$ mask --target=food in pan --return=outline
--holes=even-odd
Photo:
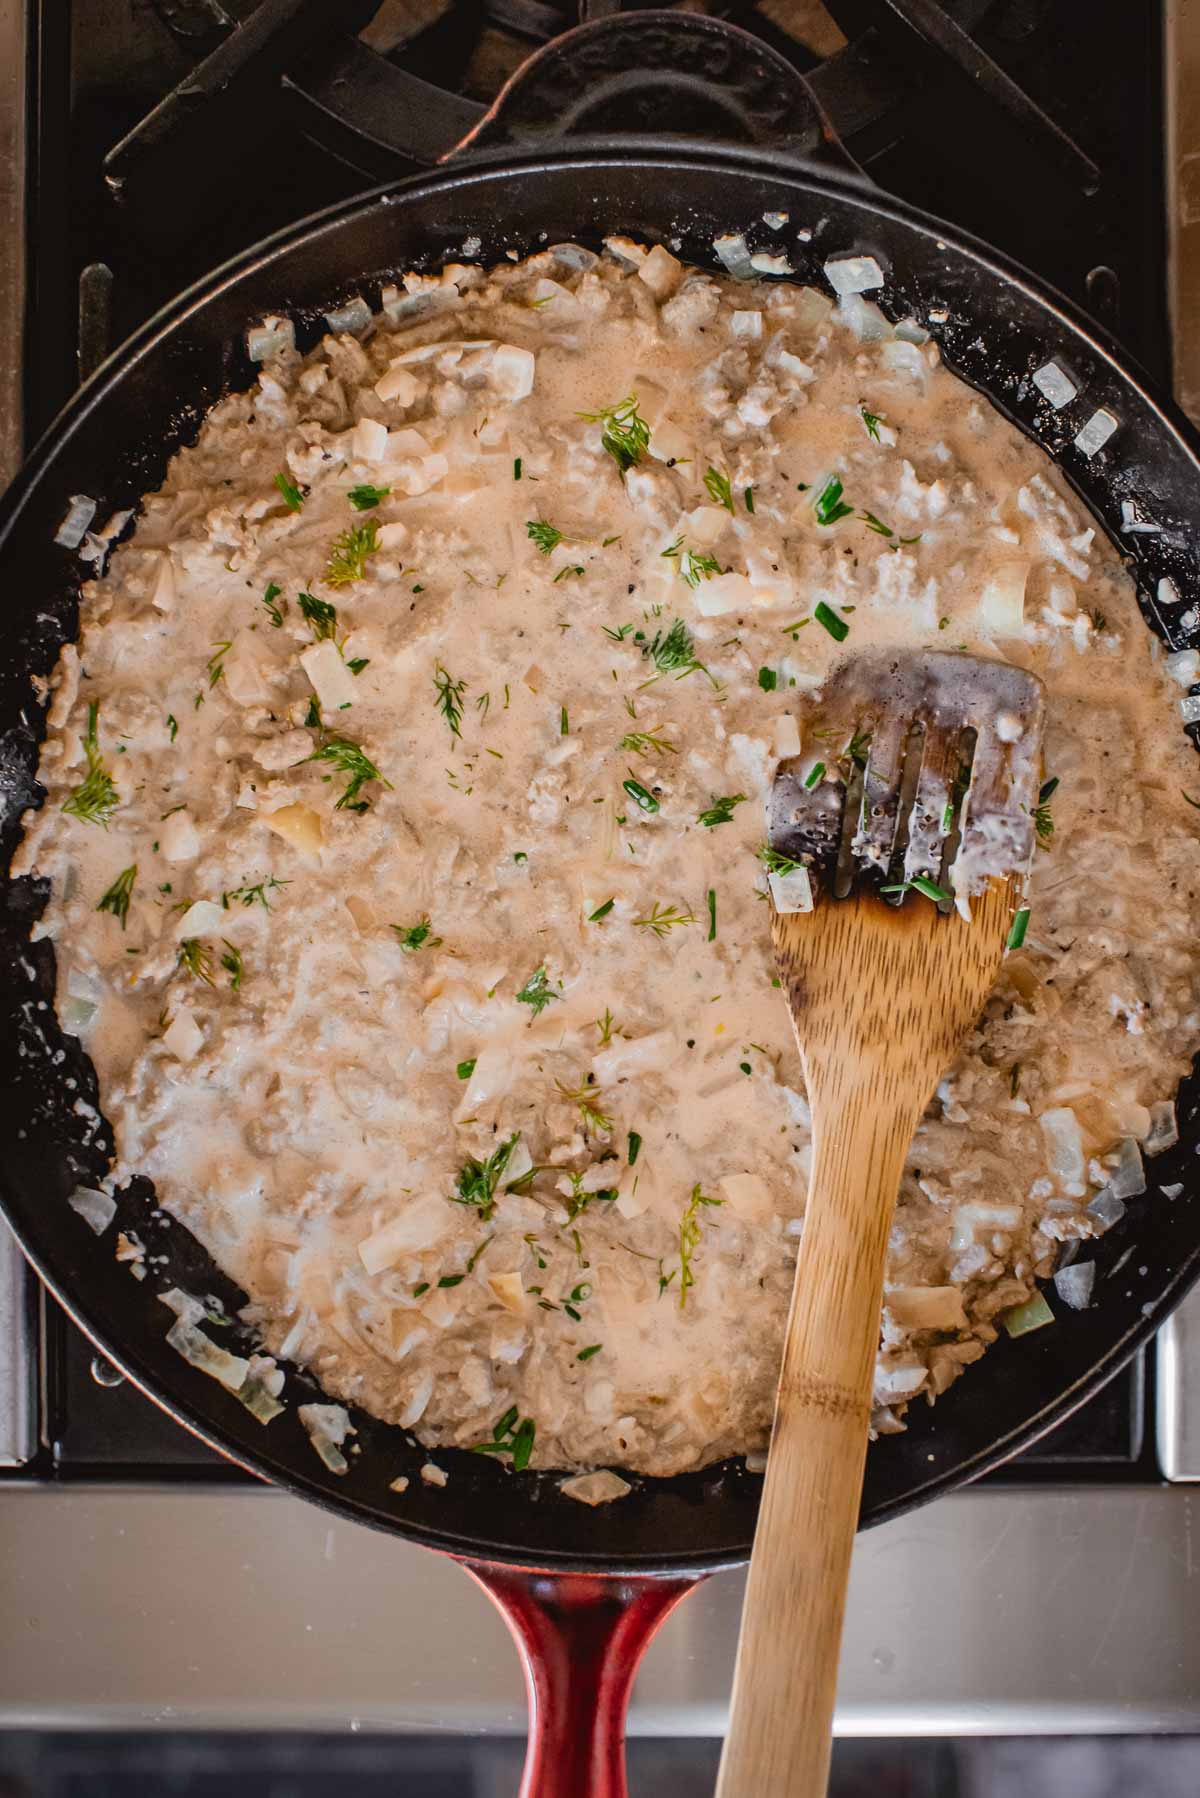
[[[81,631],[52,678],[41,809],[31,814],[16,869],[49,877],[60,1017],[91,1054],[118,1147],[113,1187],[139,1171],[243,1288],[265,1354],[312,1368],[327,1393],[412,1429],[425,1444],[473,1446],[512,1465],[673,1472],[764,1447],[811,1150],[809,1109],[771,958],[768,904],[803,905],[804,876],[764,851],[763,804],[777,758],[802,754],[812,782],[852,779],[870,743],[805,735],[806,708],[839,657],[878,644],[956,646],[1022,663],[1047,682],[1049,717],[1033,879],[994,998],[916,1135],[893,1229],[875,1393],[877,1431],[901,1429],[906,1405],[941,1393],[1004,1329],[1019,1334],[1050,1316],[1035,1282],[1056,1272],[1067,1303],[1102,1303],[1085,1248],[1149,1182],[1144,1159],[1174,1139],[1172,1094],[1199,1040],[1194,774],[1173,706],[1196,658],[1161,658],[1118,559],[1043,454],[943,367],[919,320],[889,323],[868,297],[878,273],[864,257],[829,264],[832,296],[783,281],[718,277],[682,266],[666,249],[612,239],[601,256],[567,245],[491,271],[460,263],[345,308],[308,356],[278,319],[249,334],[258,381],[216,405],[120,544],[86,538],[101,567],[84,589]],[[344,1413],[310,1407],[315,1442],[343,1462]],[[262,1357],[223,1374],[260,1398],[280,1377]],[[175,1298],[184,1352],[205,1341],[200,1309]]]

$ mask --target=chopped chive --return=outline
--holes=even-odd
[[[822,761],[818,761],[813,766],[804,782],[804,787],[809,790],[816,786],[826,772],[826,764]]]
[[[747,512],[753,515],[755,511],[754,489],[751,485],[744,490],[744,501]]]
[[[881,893],[905,893],[910,890],[915,890],[935,902],[951,901],[953,895],[940,886],[927,876],[918,874],[907,881],[879,888]]]
[[[516,457],[513,463],[513,477],[514,481],[519,481],[522,477],[522,458]]]
[[[649,814],[658,813],[660,809],[658,800],[630,773],[630,777],[622,782],[623,789],[641,810]]]
[[[1015,914],[1007,941],[1006,946],[1010,950],[1019,948],[1024,944],[1031,909],[1027,906],[1022,908]]]
[[[814,609],[814,617],[836,641],[841,642],[849,635],[849,627],[844,620],[823,601],[819,601]]]
[[[610,898],[589,915],[588,921],[592,922],[601,920],[612,912],[615,903],[614,899]]]
[[[568,711],[565,705],[560,708],[560,735],[565,736],[569,734],[569,724]]]
[[[760,668],[757,679],[759,687],[765,692],[775,691],[778,686],[778,675],[776,671],[765,666]]]
[[[636,1163],[643,1141],[642,1137],[638,1132],[632,1131],[628,1133],[627,1161],[630,1167]]]
[[[752,1075],[752,1067],[750,1063],[744,1061],[739,1063],[739,1068],[744,1074],[748,1076]]]
[[[576,1359],[581,1362],[585,1362],[601,1351],[602,1344],[595,1344],[589,1346],[578,1352]]]
[[[843,500],[843,483],[837,475],[831,475],[814,502],[814,509],[817,523],[822,526],[831,526],[842,518],[852,515],[855,508]]]
[[[298,512],[303,508],[303,496],[299,488],[289,480],[286,472],[281,471],[274,476],[274,483],[281,495],[289,511]]]
[[[469,1080],[476,1066],[476,1059],[473,1058],[459,1063],[456,1068],[457,1078],[462,1081]]]
[[[707,904],[709,915],[709,929],[707,939],[709,941],[715,940],[717,932],[716,919],[716,896],[714,888],[707,891]]]

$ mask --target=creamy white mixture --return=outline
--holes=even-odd
[[[331,335],[303,361],[271,324],[258,385],[219,403],[83,600],[81,638],[57,671],[40,774],[49,791],[17,861],[54,882],[42,930],[57,943],[60,1013],[94,1059],[119,1151],[114,1184],[139,1171],[244,1289],[266,1348],[315,1368],[327,1392],[412,1428],[428,1445],[533,1442],[532,1464],[672,1472],[764,1445],[810,1160],[809,1116],[787,1013],[774,976],[760,845],[774,760],[801,751],[837,780],[847,746],[803,741],[805,704],[837,657],[880,642],[970,649],[1033,667],[1049,685],[1050,840],[1037,852],[1028,935],[914,1142],[893,1233],[876,1389],[877,1428],[896,1428],[904,1401],[941,1392],[1053,1267],[1062,1241],[1098,1233],[1112,1209],[1087,1210],[1146,1138],[1199,1040],[1191,761],[1127,577],[1044,456],[945,369],[920,330],[793,285],[721,281],[623,241],[598,260],[573,246],[515,265],[410,278],[360,334]]]

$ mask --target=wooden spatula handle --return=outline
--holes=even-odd
[[[751,1565],[734,1681],[731,1721],[718,1780],[717,1798],[820,1798],[825,1793],[846,1588],[859,1508],[880,1320],[882,1284],[889,1229],[905,1156],[924,1100],[897,1070],[842,1065],[827,1092],[813,1089],[814,1157],[769,1461]]]

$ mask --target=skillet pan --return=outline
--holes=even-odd
[[[594,247],[611,231],[670,243],[687,261],[714,268],[713,235],[743,229],[751,249],[787,254],[797,278],[823,287],[825,258],[854,251],[874,255],[888,277],[878,299],[892,317],[913,314],[934,333],[949,364],[1046,449],[1131,563],[1148,627],[1175,649],[1199,639],[1200,581],[1190,539],[1200,508],[1198,444],[1183,420],[1093,324],[994,252],[843,174],[754,150],[630,139],[476,155],[430,175],[387,185],[294,225],[221,268],[146,323],[95,375],[52,425],[0,506],[0,848],[8,865],[24,808],[41,800],[35,769],[44,722],[31,677],[48,673],[77,626],[78,558],[53,542],[73,493],[95,496],[100,520],[159,485],[171,453],[194,438],[204,414],[221,394],[255,379],[244,350],[245,327],[270,311],[290,314],[305,350],[323,333],[322,312],[356,292],[377,303],[379,285],[402,270],[436,268],[474,237],[484,262],[566,240]],[[266,1427],[165,1343],[172,1317],[157,1295],[169,1286],[215,1297],[231,1316],[245,1299],[185,1230],[156,1209],[152,1187],[138,1179],[119,1196],[117,1220],[99,1240],[65,1202],[73,1187],[100,1179],[112,1150],[89,1061],[55,1020],[53,949],[28,939],[46,890],[30,879],[8,881],[0,914],[0,1199],[28,1256],[71,1315],[119,1367],[182,1424],[246,1469],[338,1512],[464,1559],[507,1614],[524,1659],[534,1718],[523,1792],[549,1798],[619,1798],[625,1790],[619,1729],[638,1654],[659,1621],[697,1578],[748,1558],[760,1482],[735,1461],[658,1482],[639,1478],[621,1502],[592,1510],[562,1496],[555,1475],[511,1474],[488,1457],[438,1450],[449,1484],[438,1490],[419,1479],[426,1452],[402,1431],[358,1412],[348,1470],[338,1476],[319,1460],[295,1410],[322,1395],[309,1374],[288,1368],[285,1412]],[[869,1525],[966,1482],[1027,1445],[1095,1392],[1157,1328],[1200,1268],[1199,1124],[1193,1080],[1179,1098],[1180,1145],[1150,1164],[1151,1191],[1099,1245],[1095,1303],[1031,1337],[998,1343],[932,1409],[913,1407],[906,1433],[878,1441],[869,1453],[861,1521]],[[1068,375],[1077,396],[1057,411],[1030,378],[1051,359]],[[1089,456],[1075,438],[1098,411],[1116,422],[1107,444]],[[113,1255],[118,1229],[141,1242],[140,1280]],[[217,1341],[241,1347],[237,1329],[213,1328]],[[790,215],[782,232],[761,222],[764,212]],[[1156,1192],[1161,1182],[1183,1186],[1174,1202]],[[1130,519],[1161,528],[1129,533]]]

